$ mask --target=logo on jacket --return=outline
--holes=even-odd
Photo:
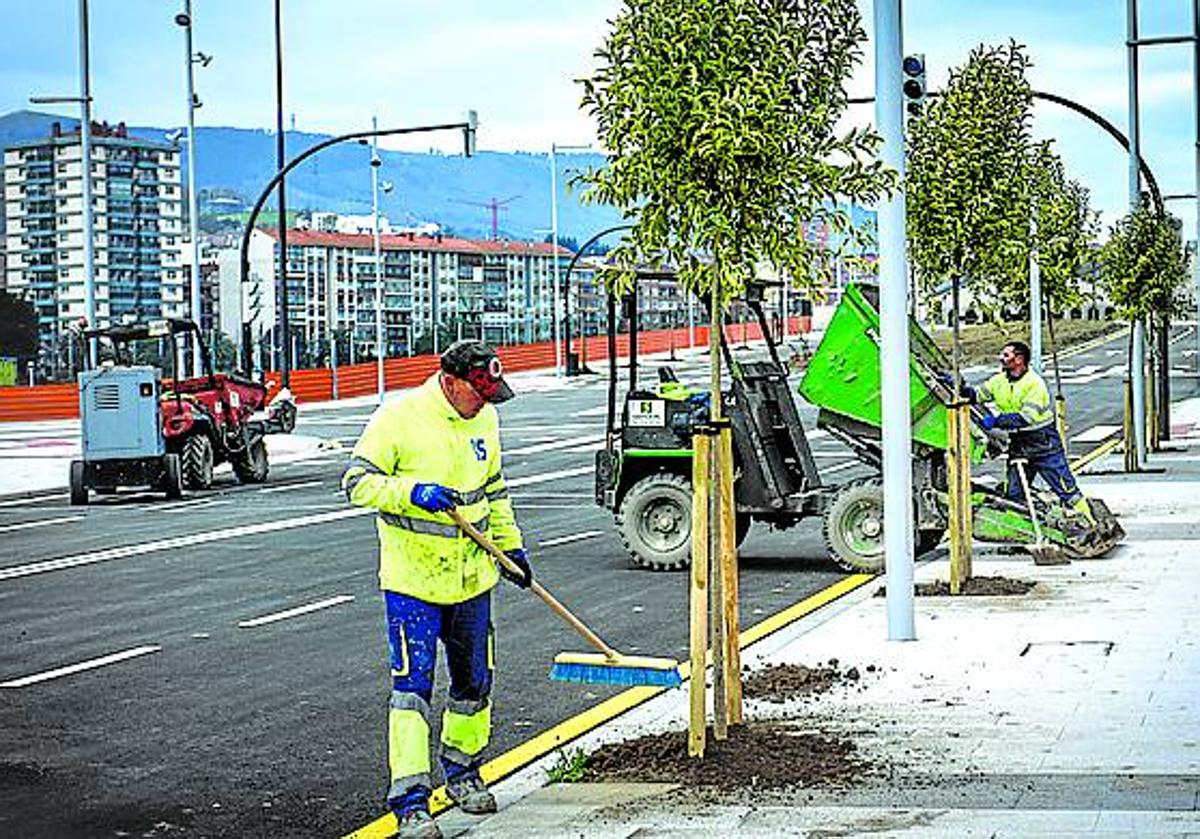
[[[484,438],[472,438],[470,442],[473,450],[478,461],[487,461],[487,452]]]

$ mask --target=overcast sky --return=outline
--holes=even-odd
[[[545,151],[550,145],[593,141],[595,127],[578,106],[580,90],[573,80],[588,73],[617,0],[541,2],[530,0],[285,0],[285,109],[300,131],[339,132],[367,126],[373,113],[387,125],[412,125],[459,120],[468,107],[479,110],[481,149]],[[1066,95],[1100,112],[1121,129],[1126,130],[1125,2],[1115,0],[905,0],[905,50],[926,53],[933,88],[981,42],[998,43],[1011,39],[1028,46],[1035,64],[1031,77],[1035,88]],[[91,0],[91,57],[96,118],[137,124],[178,125],[186,119],[183,88],[183,37],[173,20],[184,0]],[[274,128],[273,3],[269,0],[194,0],[195,47],[214,56],[211,66],[197,69],[197,90],[205,106],[196,114],[199,124]],[[4,0],[0,5],[0,113],[29,107],[28,96],[78,92],[77,0]],[[1194,130],[1191,46],[1181,45],[1145,49],[1141,66],[1143,152],[1166,194],[1194,191]],[[1080,117],[1043,104],[1037,108],[1036,134],[1054,139],[1072,174],[1092,188],[1094,203],[1110,222],[1127,205],[1126,164],[1116,143]],[[1186,0],[1140,0],[1142,36],[1191,32],[1191,3]],[[868,42],[864,63],[851,85],[852,95],[871,95],[873,72]],[[1192,231],[1193,204],[1180,201],[1171,205]],[[421,150],[435,143],[427,136],[391,147]],[[859,0],[871,35],[871,0]],[[870,107],[854,108],[856,119],[871,120]],[[456,148],[459,138],[448,136],[445,147]]]

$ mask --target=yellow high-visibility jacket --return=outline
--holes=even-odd
[[[493,560],[455,525],[447,514],[432,514],[410,503],[412,489],[416,483],[437,483],[455,490],[464,498],[458,510],[505,551],[522,547],[522,538],[502,474],[497,410],[489,403],[472,419],[463,419],[445,397],[436,373],[419,387],[377,408],[353,451],[341,484],[352,504],[378,509],[377,528],[380,544],[380,587],[438,604],[461,603],[495,586],[499,576]]]
[[[1020,378],[1013,380],[1003,371],[992,376],[976,390],[977,401],[984,404],[992,403],[997,414],[1019,414],[1027,423],[1019,431],[1031,431],[1054,424],[1054,416],[1048,387],[1040,375],[1030,368]]]

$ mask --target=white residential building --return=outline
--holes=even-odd
[[[94,223],[95,314],[99,325],[121,320],[188,316],[187,275],[181,260],[183,190],[181,185],[178,152],[173,146],[127,137],[123,126],[92,125],[92,163]],[[62,338],[65,326],[85,317],[81,140],[79,133],[61,133],[56,123],[52,137],[11,145],[4,154],[4,203],[7,226],[6,284],[8,291],[22,296],[35,305],[47,366],[57,366],[63,357]]]

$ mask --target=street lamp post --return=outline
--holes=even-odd
[[[476,151],[477,113],[473,110],[469,110],[465,121],[413,127],[352,132],[329,138],[310,147],[289,161],[276,172],[264,187],[251,209],[242,233],[239,257],[239,282],[243,285],[248,282],[250,273],[249,256],[249,244],[256,220],[270,194],[290,171],[309,158],[330,146],[349,141],[377,137],[451,130],[463,131],[465,157],[472,157]]]
[[[193,21],[191,0],[184,0],[184,11],[175,17],[175,22],[184,30],[185,56],[185,74],[187,106],[188,180],[191,256],[190,287],[190,307],[192,317],[199,327],[202,323],[200,247],[199,243],[198,202],[196,182],[196,152],[194,111],[200,105],[194,90],[194,65],[198,60],[206,66],[211,60],[211,56],[193,52]],[[192,339],[192,375],[199,376],[202,372],[202,360],[199,340]]]
[[[383,337],[383,292],[382,287],[383,279],[381,251],[379,208],[379,171],[381,160],[378,154],[377,136],[373,136],[371,157],[373,232],[373,239],[375,278],[375,330],[377,381],[377,397],[380,405],[384,402],[385,388],[385,377],[384,360],[386,353]],[[372,117],[372,131],[377,130],[377,119]]]
[[[569,320],[566,324],[566,351],[560,344],[560,336],[564,317],[569,318],[569,291],[562,286],[560,261],[558,251],[558,214],[556,156],[558,151],[585,151],[591,148],[590,144],[580,145],[560,145],[552,143],[549,154],[551,174],[551,214],[553,298],[552,312],[553,322],[553,338],[555,345],[555,364],[556,376],[563,377],[565,360],[569,351],[570,331]],[[560,295],[565,299],[563,303],[564,311],[560,316]]]

